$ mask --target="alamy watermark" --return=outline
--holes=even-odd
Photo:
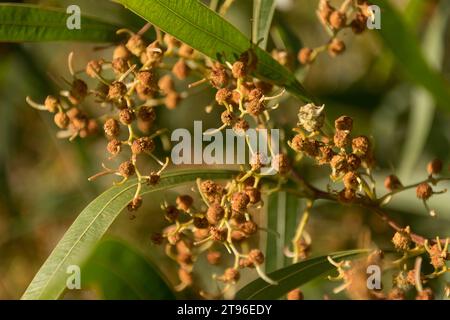
[[[205,164],[209,165],[220,164],[244,164],[248,163],[260,166],[260,173],[264,175],[275,175],[278,171],[277,164],[274,157],[279,154],[280,134],[278,129],[248,129],[244,132],[236,132],[231,129],[219,131],[211,129],[203,132],[202,121],[194,121],[194,125],[193,136],[189,130],[182,128],[175,129],[171,135],[171,142],[178,142],[172,147],[171,156],[172,163],[176,165],[185,164]],[[204,142],[208,143],[204,148]]]

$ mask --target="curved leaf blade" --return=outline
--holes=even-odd
[[[271,27],[271,24],[275,10],[275,6],[276,4],[275,0],[253,0],[253,30],[252,39],[254,43],[258,43],[260,41],[259,45],[262,49],[266,49],[270,27]]]
[[[378,5],[381,9],[381,17],[382,25],[379,33],[387,47],[391,50],[397,61],[407,76],[414,81],[422,86],[430,92],[440,107],[450,110],[450,106],[447,101],[450,101],[450,84],[434,69],[428,64],[421,51],[420,46],[414,34],[409,28],[407,24],[400,14],[388,1],[382,0],[373,0],[372,3]]]
[[[81,15],[81,29],[69,30],[66,25],[66,21],[69,16],[64,10],[60,9],[43,7],[35,5],[22,4],[0,3],[0,42],[25,42],[48,41],[76,41],[99,42],[111,42],[117,40],[116,31],[119,27],[95,18]]]
[[[114,240],[103,240],[97,247],[82,269],[82,288],[89,287],[94,287],[100,289],[101,294],[104,299],[113,300],[123,299],[156,300],[174,300],[175,296],[167,282],[159,273],[156,267],[139,252],[133,248],[120,241]]]
[[[234,62],[244,52],[251,48],[250,40],[239,30],[219,15],[197,0],[114,0],[161,29],[214,60]],[[282,66],[265,51],[255,46],[254,51],[258,61],[257,65],[256,76],[284,87],[302,100],[309,101],[313,100],[291,72]]]
[[[273,285],[269,284],[260,278],[250,283],[237,292],[236,299],[249,300],[269,300],[278,299],[292,290],[304,284],[313,279],[333,270],[335,267],[329,263],[326,256],[319,256],[321,257],[312,258],[301,262],[278,270],[268,274],[270,278],[278,282],[278,285]],[[346,260],[360,254],[367,253],[367,250],[360,249],[358,250],[352,250],[334,253],[329,255],[336,261]]]
[[[119,214],[133,198],[137,183],[135,179],[109,189],[99,196],[84,209],[64,235],[33,279],[21,299],[57,299],[64,291],[67,276],[66,272],[68,265],[82,265],[97,243],[105,233]],[[195,181],[198,177],[206,179],[227,179],[237,172],[226,170],[175,170],[162,175],[160,182],[155,186],[143,186],[141,194],[163,191],[188,182]]]

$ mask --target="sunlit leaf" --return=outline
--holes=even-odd
[[[137,180],[131,180],[120,186],[113,187],[103,193],[90,203],[79,215],[60,241],[36,275],[21,299],[56,299],[61,295],[65,288],[67,274],[66,273],[67,267],[71,265],[82,265],[97,243],[109,228],[119,214],[133,198],[137,184]],[[211,179],[224,179],[229,178],[236,172],[223,170],[199,170],[179,171],[175,170],[164,174],[157,186],[144,186],[141,194],[163,191],[185,183],[194,181],[198,178]]]
[[[278,299],[292,290],[310,281],[331,271],[336,268],[327,260],[327,256],[322,256],[320,257],[312,258],[289,266],[270,273],[267,275],[272,279],[278,282],[278,285],[272,285],[260,278],[243,287],[236,295],[236,299],[251,300],[265,300]],[[334,253],[329,255],[336,261],[339,261],[351,258],[368,251],[367,250],[353,250]]]
[[[65,10],[26,4],[22,4],[0,3],[0,42],[25,42],[48,41],[77,41],[100,42],[111,42],[117,39],[116,31],[119,27],[101,20],[97,18],[81,15],[81,20],[80,29],[69,29],[66,24],[67,20],[70,15]]]
[[[167,33],[172,35],[210,58],[223,62],[227,61],[231,63],[237,60],[240,55],[252,47],[248,38],[239,30],[219,15],[197,0],[115,0]],[[254,50],[257,60],[257,69],[255,73],[257,77],[270,81],[289,90],[293,94],[306,101],[313,100],[291,72],[282,66],[266,52],[257,46]]]

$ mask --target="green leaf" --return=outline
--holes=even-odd
[[[176,299],[166,280],[159,274],[158,269],[139,252],[124,243],[114,240],[106,240],[101,242],[81,270],[82,288],[93,287],[99,290],[104,299],[110,300],[127,299],[134,299],[145,300],[154,299],[161,300]]]
[[[243,53],[252,47],[249,39],[239,30],[219,15],[197,0],[115,0],[162,30],[172,35],[210,58],[223,62],[228,61],[232,64]],[[254,47],[254,51],[258,61],[255,75],[260,78],[274,83],[285,88],[298,97],[306,101],[311,101],[312,99],[290,71],[285,68],[272,58],[270,54],[258,47]]]
[[[406,75],[411,79],[422,86],[430,92],[439,106],[450,110],[450,106],[447,101],[450,101],[450,86],[442,76],[426,62],[414,33],[408,28],[407,24],[399,13],[388,1],[382,0],[375,0],[371,3],[378,5],[381,9],[381,20],[382,24],[379,33],[387,47],[389,47],[396,59],[398,64],[402,67]]]
[[[260,40],[259,45],[262,49],[266,49],[270,27],[271,27],[271,24],[275,10],[275,4],[276,4],[274,0],[253,0],[253,30],[252,39],[254,43],[258,43]]]
[[[116,31],[119,27],[92,17],[81,15],[81,29],[77,29],[71,30],[67,28],[66,23],[69,16],[65,10],[25,4],[0,3],[0,42],[57,41],[79,41],[102,42],[111,42],[117,39]]]
[[[65,289],[66,273],[68,265],[82,265],[97,243],[105,233],[119,214],[133,198],[138,181],[134,179],[120,186],[112,187],[99,196],[86,207],[80,214],[65,234],[36,275],[21,299],[57,299]],[[198,178],[211,179],[226,179],[231,177],[236,171],[220,170],[174,170],[163,174],[159,183],[155,186],[143,186],[141,194],[163,191],[185,183],[194,181]]]
[[[236,299],[249,300],[269,300],[278,299],[292,290],[318,277],[335,269],[335,267],[329,263],[326,256],[319,256],[321,257],[312,258],[301,262],[278,270],[268,274],[270,278],[278,282],[278,285],[272,285],[259,278],[243,287],[236,295]],[[360,254],[367,253],[368,250],[358,249],[360,250],[352,250],[334,253],[329,255],[336,261],[348,259]]]

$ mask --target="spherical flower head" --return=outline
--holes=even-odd
[[[265,257],[264,259],[264,254],[258,249],[253,249],[249,252],[248,257],[248,259],[253,263],[256,265],[260,265],[264,263]]]
[[[397,231],[394,235],[392,239],[395,248],[400,251],[405,251],[409,249],[411,242],[410,232],[410,228],[406,227],[405,229]]]
[[[390,191],[396,190],[402,187],[402,184],[399,179],[396,175],[390,175],[386,177],[384,183],[385,188]]]
[[[433,192],[432,188],[428,183],[424,182],[417,186],[416,190],[416,194],[417,198],[424,200],[426,200],[430,198],[432,196]]]
[[[218,224],[223,218],[225,214],[224,208],[218,203],[213,203],[208,209],[206,215],[208,222],[213,225]]]
[[[184,211],[188,211],[192,205],[193,203],[193,199],[191,196],[187,195],[179,195],[176,199],[176,203],[178,207],[179,208]]]
[[[304,300],[304,296],[301,290],[297,288],[291,291],[287,294],[287,300]]]
[[[298,115],[299,121],[298,125],[302,127],[309,132],[314,132],[319,130],[323,127],[325,119],[325,114],[324,109],[326,105],[318,106],[312,103],[307,104],[307,105],[300,107]]]

